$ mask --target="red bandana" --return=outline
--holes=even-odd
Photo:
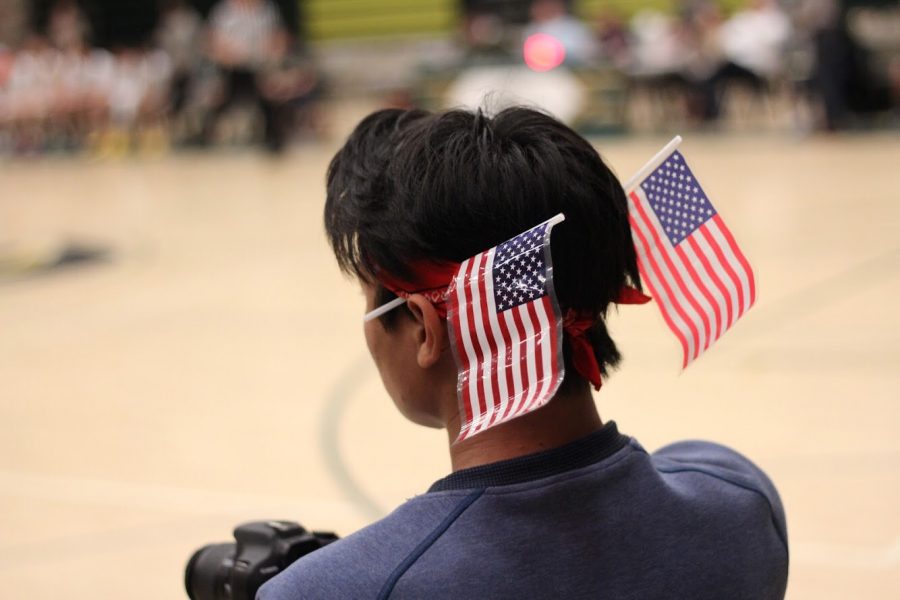
[[[413,294],[422,294],[433,304],[442,318],[446,318],[447,312],[446,304],[449,286],[459,270],[460,263],[427,261],[423,260],[414,262],[408,266],[414,278],[408,281],[394,276],[380,269],[376,276],[379,282],[387,289],[399,297],[406,298]]]
[[[377,272],[377,279],[384,287],[399,297],[406,298],[413,294],[421,294],[431,301],[442,318],[446,318],[448,293],[449,286],[459,269],[460,263],[421,260],[408,265],[414,279],[406,280],[391,275],[384,271]],[[591,383],[596,390],[600,389],[602,382],[600,369],[594,351],[587,334],[596,321],[595,317],[587,311],[574,311],[570,309],[566,314],[563,321],[564,332],[568,335],[572,352],[572,361],[576,371]],[[644,304],[650,301],[650,297],[631,287],[624,286],[615,301],[616,304]]]
[[[566,312],[563,322],[564,331],[568,335],[572,352],[572,361],[576,371],[591,383],[595,390],[599,390],[602,384],[601,371],[593,347],[588,338],[587,333],[596,322],[596,318],[588,311],[575,311],[571,309]],[[645,304],[652,299],[635,288],[624,286],[615,301],[616,304]]]

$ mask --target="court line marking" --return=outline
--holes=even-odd
[[[346,367],[327,396],[319,427],[320,447],[327,470],[347,500],[342,501],[329,499],[315,500],[291,497],[274,497],[270,494],[258,494],[214,491],[184,487],[105,479],[0,470],[0,496],[14,497],[156,511],[170,511],[205,516],[216,515],[243,518],[246,514],[264,512],[275,515],[320,513],[325,514],[340,510],[361,514],[373,521],[381,518],[387,513],[353,477],[339,448],[341,427],[346,410],[371,372],[368,356],[360,356]]]
[[[334,481],[349,503],[368,519],[375,520],[383,518],[387,513],[384,509],[365,489],[352,474],[340,450],[341,428],[345,412],[371,371],[371,359],[366,355],[360,355],[350,363],[337,379],[334,385],[326,396],[325,405],[319,424],[319,444],[327,472],[331,475]]]

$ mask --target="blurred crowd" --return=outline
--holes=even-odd
[[[314,127],[313,102],[320,89],[318,72],[298,41],[288,34],[277,8],[268,0],[220,0],[205,19],[184,0],[162,0],[159,5],[157,24],[151,35],[139,43],[106,48],[91,46],[91,25],[76,0],[57,0],[51,5],[44,28],[31,32],[17,48],[0,48],[0,154],[26,155],[35,153],[84,151],[99,155],[118,155],[131,152],[160,152],[172,144],[204,146],[242,135],[222,126],[222,117],[239,101],[256,106],[261,140],[269,151],[279,152],[303,119]]]
[[[805,129],[834,130],[863,124],[866,114],[885,113],[896,123],[900,89],[900,4],[887,2],[887,10],[859,10],[866,3],[837,0],[746,0],[728,15],[716,0],[675,0],[676,11],[641,10],[628,21],[612,10],[601,10],[593,23],[576,18],[570,0],[533,0],[523,34],[508,25],[495,9],[498,3],[472,1],[464,24],[470,63],[523,53],[526,64],[538,70],[553,68],[557,62],[584,71],[607,69],[622,75],[629,101],[642,95],[663,106],[662,119],[677,118],[705,125],[717,123],[735,87],[764,103],[776,94],[788,100],[785,105],[810,108],[807,115],[793,115]]]
[[[662,126],[715,125],[726,115],[736,87],[765,104],[772,97],[788,98],[782,105],[803,128],[832,130],[857,126],[865,114],[887,114],[896,125],[900,94],[900,6],[886,2],[886,11],[852,11],[867,0],[746,0],[728,15],[716,0],[672,0],[671,11],[640,10],[627,20],[611,9],[602,9],[589,22],[575,16],[578,5],[572,0],[459,0],[462,60],[454,60],[447,77],[458,77],[465,69],[487,64],[521,64],[538,71],[565,66],[577,73],[615,73],[594,86],[621,86],[622,90],[593,90],[595,100],[603,94],[622,98],[620,104],[656,107],[644,121],[658,120]],[[297,132],[321,133],[322,76],[299,34],[291,34],[275,0],[208,0],[212,8],[205,16],[196,11],[197,0],[159,0],[153,11],[155,25],[140,40],[96,46],[92,25],[78,0],[49,0],[46,17],[13,47],[0,47],[0,156],[60,152],[85,152],[102,156],[138,152],[160,152],[173,145],[199,147],[220,143],[258,141],[271,152],[280,152]],[[359,69],[370,69],[378,59],[359,55]],[[230,110],[238,105],[254,107],[251,111]],[[399,69],[394,63],[370,70]],[[400,94],[411,102],[416,94]]]

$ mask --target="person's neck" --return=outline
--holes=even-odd
[[[519,457],[559,447],[588,435],[600,429],[603,425],[586,382],[556,395],[545,407],[478,434],[464,441],[455,444],[460,425],[458,416],[448,422],[449,449],[453,473],[464,469]]]

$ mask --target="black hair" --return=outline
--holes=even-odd
[[[590,143],[560,121],[533,109],[514,107],[490,117],[481,112],[456,110],[432,115],[423,111],[383,110],[364,118],[332,161],[328,173],[324,226],[341,269],[368,281],[379,268],[401,278],[409,277],[408,265],[413,261],[425,259],[459,262],[511,238],[561,212],[567,219],[554,228],[551,238],[555,290],[564,315],[568,308],[590,314],[596,321],[588,334],[603,374],[620,361],[620,355],[604,324],[608,309],[625,285],[641,288],[629,223],[627,201],[621,184]],[[380,301],[390,297],[382,288],[376,290]],[[572,372],[566,343],[567,372]]]

